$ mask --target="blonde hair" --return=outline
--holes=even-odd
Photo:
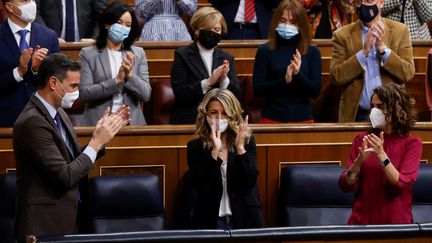
[[[222,34],[228,33],[227,32],[227,25],[225,20],[223,16],[219,11],[212,7],[203,7],[198,9],[192,17],[190,21],[190,26],[194,32],[199,29],[208,27],[211,23],[218,22],[221,24],[222,30]]]
[[[232,92],[227,89],[214,88],[207,92],[204,97],[197,109],[198,113],[196,121],[196,130],[195,134],[203,141],[204,148],[212,148],[213,144],[210,137],[211,129],[207,122],[207,112],[209,104],[214,101],[219,101],[222,105],[226,114],[229,118],[229,124],[228,128],[226,132],[227,136],[227,145],[231,150],[234,145],[237,133],[235,131],[244,120],[242,116],[243,110],[240,103],[237,99]],[[248,143],[251,135],[251,131],[248,127],[245,139],[245,143]]]

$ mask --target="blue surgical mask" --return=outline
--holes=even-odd
[[[116,23],[112,25],[108,31],[108,36],[112,41],[116,43],[120,43],[124,41],[129,35],[130,31],[130,27],[127,27],[118,23]]]
[[[297,27],[296,26],[279,23],[275,30],[276,30],[280,37],[284,39],[290,39],[295,36],[299,34],[299,31]]]

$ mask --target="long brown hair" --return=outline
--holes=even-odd
[[[239,124],[244,122],[242,116],[243,110],[240,103],[233,93],[227,89],[214,88],[207,92],[204,97],[197,109],[198,113],[196,121],[196,130],[195,134],[202,140],[205,148],[212,148],[213,144],[210,135],[211,129],[206,120],[208,109],[209,104],[214,101],[219,101],[222,105],[226,114],[229,118],[229,125],[227,131],[227,147],[231,148],[234,145],[236,137],[236,133],[235,129],[238,129]],[[251,131],[250,128],[247,128],[247,132],[245,140],[245,143],[248,143],[251,135]]]
[[[378,87],[373,90],[373,95],[377,95],[377,97],[381,100],[382,104],[382,110],[385,115],[385,119],[387,124],[391,124],[392,128],[392,133],[401,136],[407,135],[413,126],[414,127],[416,114],[415,109],[415,101],[407,92],[403,86],[393,83],[388,83],[388,84]]]
[[[278,35],[275,30],[277,26],[284,11],[286,10],[291,13],[293,18],[296,22],[298,26],[300,35],[300,39],[298,48],[300,53],[303,55],[307,53],[308,48],[312,41],[312,37],[311,33],[310,26],[306,11],[301,3],[297,0],[283,0],[278,6],[273,16],[269,29],[269,35],[268,33],[269,40],[268,44],[271,50],[275,50],[277,47],[277,41]]]

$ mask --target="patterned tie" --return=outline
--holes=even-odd
[[[21,52],[29,47],[28,46],[26,39],[26,35],[29,31],[25,29],[22,29],[17,32],[20,34],[20,40],[19,47]]]
[[[244,12],[245,21],[249,23],[251,22],[255,15],[255,1],[253,0],[245,0],[245,14]]]
[[[65,41],[70,42],[71,42],[75,41],[75,37],[74,20],[74,11],[73,0],[65,0],[65,25]]]

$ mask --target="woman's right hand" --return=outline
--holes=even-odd
[[[359,152],[358,159],[362,162],[367,159],[369,155],[370,155],[372,151],[369,149],[368,148],[368,140],[366,135],[365,137],[364,135],[362,144],[359,148]]]

